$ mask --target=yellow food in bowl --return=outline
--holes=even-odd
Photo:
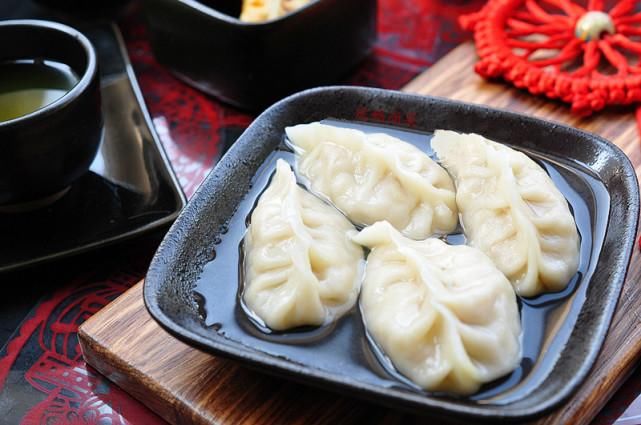
[[[313,0],[243,0],[243,4],[240,19],[241,21],[250,22],[263,22],[283,16],[296,10],[310,3]]]

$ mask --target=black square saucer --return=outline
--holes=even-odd
[[[101,88],[105,133],[101,146],[89,172],[74,183],[60,199],[48,206],[30,212],[12,213],[0,212],[0,273],[83,252],[132,237],[172,222],[185,204],[186,200],[160,142],[155,132],[117,27],[112,24],[100,24],[82,30],[91,40],[97,50],[101,77]]]

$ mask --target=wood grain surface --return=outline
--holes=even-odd
[[[362,401],[343,397],[269,376],[241,367],[232,361],[205,354],[180,342],[161,329],[144,309],[141,282],[82,325],[79,332],[80,341],[86,361],[99,371],[172,424],[238,424],[388,424],[425,423],[425,418],[417,418]],[[638,175],[641,164],[641,151],[633,112],[628,110],[610,111],[588,119],[580,119],[569,115],[564,105],[536,98],[502,84],[485,82],[472,72],[476,57],[472,45],[466,44],[459,47],[407,86],[406,91],[452,98],[522,112],[563,122],[600,134],[619,145],[633,161]],[[556,411],[535,423],[543,425],[561,423],[588,424],[632,370],[641,352],[641,261],[639,251],[635,250],[627,279],[605,344],[588,379],[572,399]]]

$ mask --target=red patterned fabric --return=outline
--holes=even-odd
[[[501,78],[534,94],[570,103],[573,113],[584,116],[598,111],[609,105],[621,105],[638,104],[641,100],[641,68],[638,64],[641,54],[641,14],[637,13],[637,0],[612,1],[596,0],[579,1],[563,0],[491,0],[480,12],[460,17],[460,21],[466,29],[473,30],[479,58],[475,71],[485,78]],[[597,11],[611,23],[611,34],[606,31],[593,35],[578,29],[585,17],[593,16]]]
[[[144,248],[127,246],[135,260],[115,265],[91,264],[84,268],[97,271],[80,275],[63,287],[56,290],[36,307],[0,353],[0,422],[51,425],[76,424],[106,424],[113,425],[136,424],[153,425],[165,422],[89,368],[83,361],[77,343],[77,326],[141,278],[154,247]],[[158,65],[151,54],[144,27],[135,18],[121,24],[132,61],[154,123],[185,192],[190,197],[223,152],[252,120],[252,116],[225,105],[179,82],[165,69]],[[379,40],[373,53],[351,76],[348,83],[397,89],[467,37],[455,23],[459,15],[477,10],[483,2],[476,0],[379,0]],[[609,423],[621,406],[614,405],[601,423]],[[412,116],[399,116],[398,120],[411,120]]]

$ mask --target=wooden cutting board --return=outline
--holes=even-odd
[[[158,326],[144,309],[141,282],[82,325],[79,332],[80,341],[86,361],[99,371],[172,424],[204,423],[317,424],[344,424],[381,423],[388,424],[423,423],[425,418],[417,418],[375,405],[271,377],[242,367],[232,361],[205,354],[176,340]],[[638,175],[641,162],[641,151],[633,111],[625,110],[603,113],[590,119],[580,119],[569,115],[566,106],[536,98],[502,84],[485,82],[473,73],[473,65],[476,58],[472,44],[465,44],[456,49],[406,87],[405,91],[440,96],[498,107],[560,121],[600,134],[619,145],[634,162]],[[605,344],[588,379],[572,399],[550,415],[540,420],[536,424],[569,423],[578,424],[589,423],[632,370],[641,353],[641,259],[636,248],[627,279]]]

